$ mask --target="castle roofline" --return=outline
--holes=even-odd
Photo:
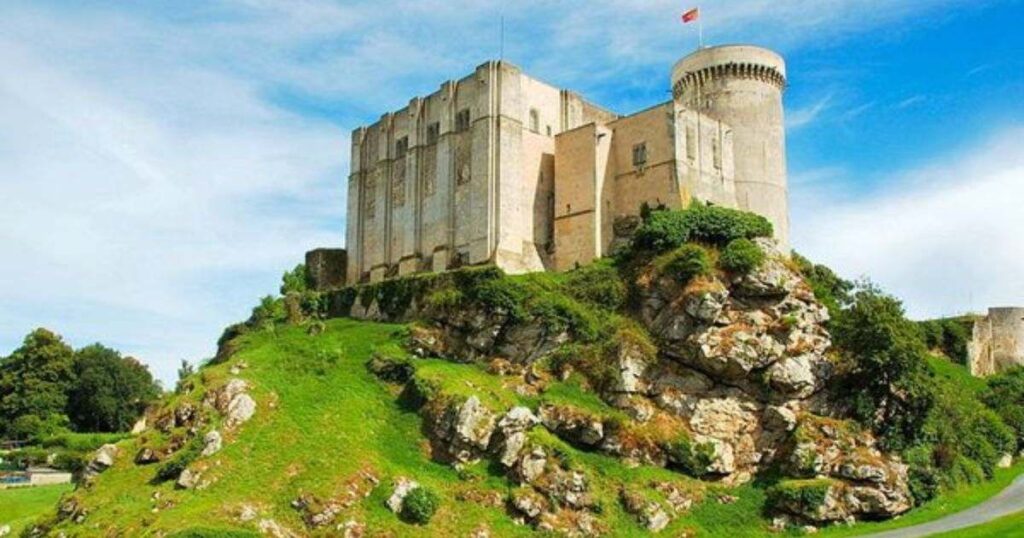
[[[674,64],[672,71],[672,77],[673,81],[677,80],[687,73],[695,72],[711,67],[730,64],[756,64],[774,69],[784,80],[786,76],[785,61],[779,54],[771,50],[754,45],[744,44],[726,44],[701,49],[683,58]]]

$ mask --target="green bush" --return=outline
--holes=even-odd
[[[739,238],[770,237],[773,232],[771,223],[760,215],[717,206],[709,206],[694,202],[687,210],[673,211],[653,211],[637,231],[634,237],[634,248],[656,252],[663,252],[693,241],[722,245]]]
[[[710,274],[712,267],[712,262],[707,250],[699,245],[691,244],[686,244],[656,259],[654,265],[660,274],[671,276],[681,283],[687,283],[696,276]]]
[[[253,309],[249,322],[250,326],[262,328],[268,328],[276,323],[286,320],[286,313],[283,299],[276,299],[269,295],[260,299],[260,304]]]
[[[981,396],[982,401],[990,408],[1001,417],[1004,423],[1014,430],[1016,441],[1016,448],[1020,450],[1024,449],[1024,368],[1018,367],[1001,374],[990,377],[987,381],[987,387]]]
[[[627,292],[627,288],[616,268],[607,262],[603,260],[570,272],[567,275],[565,286],[567,292],[576,299],[609,311],[619,311],[625,303]]]
[[[157,481],[176,480],[186,468],[198,458],[202,450],[203,445],[201,437],[196,437],[182,448],[169,459],[162,464],[157,470],[156,477]]]
[[[436,512],[440,505],[440,499],[438,495],[430,489],[421,486],[413,489],[408,493],[403,502],[402,507],[402,515],[405,520],[420,524],[427,524]]]
[[[286,271],[282,277],[282,283],[279,291],[282,296],[292,293],[297,293],[301,294],[306,292],[312,288],[311,279],[304,264],[299,264],[290,271]]]
[[[784,480],[766,490],[766,503],[768,507],[777,510],[795,510],[802,513],[810,513],[815,511],[824,504],[830,487],[835,483],[829,479],[811,479],[807,480]]]
[[[763,264],[766,258],[765,254],[757,244],[750,240],[745,238],[740,238],[732,241],[721,251],[718,262],[720,267],[725,270],[733,273],[744,274],[748,273]]]
[[[967,364],[967,346],[972,337],[971,333],[973,321],[969,318],[964,317],[946,318],[917,322],[926,347],[931,350],[938,350],[958,364]]]
[[[854,283],[841,278],[827,266],[813,263],[799,254],[794,252],[792,258],[799,271],[810,286],[815,296],[828,310],[833,319],[838,316],[842,308],[848,306],[852,299],[850,294],[854,289]]]
[[[707,468],[712,464],[715,452],[713,443],[697,443],[692,440],[689,435],[684,434],[665,447],[667,454],[672,462],[688,475],[699,478],[707,474]]]

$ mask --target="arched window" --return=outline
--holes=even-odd
[[[535,133],[539,133],[539,112],[535,109],[530,109],[529,116],[529,130]]]

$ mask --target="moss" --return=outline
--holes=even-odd
[[[807,480],[784,480],[771,487],[767,491],[767,505],[772,509],[806,514],[815,513],[825,502],[830,489],[837,483],[830,479],[809,479]]]
[[[672,462],[688,475],[696,477],[706,476],[708,467],[712,464],[716,448],[710,443],[699,443],[695,441],[686,433],[682,433],[675,440],[666,444],[665,449]]]

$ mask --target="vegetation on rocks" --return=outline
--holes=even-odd
[[[39,533],[210,536],[231,532],[287,536],[427,535],[431,536],[634,535],[764,536],[778,514],[783,527],[892,517],[936,495],[999,474],[997,462],[1020,441],[1020,419],[1012,413],[1024,393],[1016,376],[959,392],[960,378],[937,370],[919,326],[907,320],[899,302],[869,285],[854,285],[822,266],[775,252],[766,219],[736,211],[696,205],[684,211],[647,211],[631,248],[619,257],[569,272],[510,276],[486,266],[371,283],[320,294],[310,289],[301,265],[284,276],[280,296],[264,298],[247,321],[224,331],[216,359],[194,371],[185,368],[178,389],[147,411],[149,429],[101,450],[110,464],[92,459],[89,481],[36,526]]]

